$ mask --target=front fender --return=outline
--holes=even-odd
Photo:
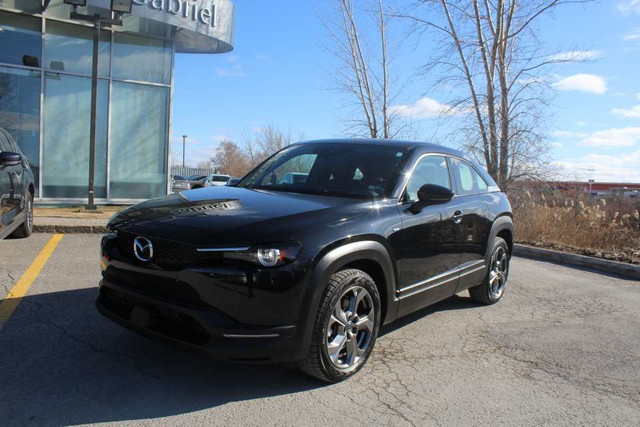
[[[395,304],[395,289],[396,285],[393,262],[386,248],[381,242],[366,240],[344,244],[329,251],[319,258],[312,269],[309,277],[307,294],[300,322],[300,329],[303,333],[302,340],[302,348],[306,349],[309,347],[312,335],[312,327],[314,323],[327,285],[332,275],[339,271],[345,266],[357,261],[372,261],[377,263],[382,269],[385,279],[385,289],[384,289],[386,305],[382,310],[386,312],[385,323],[393,320],[397,315],[397,304]]]

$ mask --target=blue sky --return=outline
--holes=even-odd
[[[173,159],[182,158],[181,134],[188,134],[187,163],[194,164],[211,156],[221,139],[228,138],[241,143],[244,135],[270,123],[307,139],[342,136],[340,120],[347,112],[342,95],[330,89],[333,58],[325,47],[327,39],[321,18],[330,16],[329,1],[293,0],[254,1],[236,0],[235,48],[232,53],[217,55],[196,55],[178,54],[176,60],[173,115]],[[640,0],[604,0],[584,5],[567,5],[539,20],[540,37],[551,52],[583,51],[590,61],[556,65],[551,76],[555,90],[547,133],[552,146],[551,158],[564,178],[586,179],[592,177],[599,181],[640,182]],[[423,36],[419,44],[407,43],[397,56],[393,68],[399,80],[407,82],[395,102],[415,112],[413,119],[422,139],[433,139],[442,123],[430,113],[433,106],[445,101],[444,94],[428,91],[429,82],[415,74],[435,41]]]

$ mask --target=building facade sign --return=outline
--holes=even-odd
[[[134,5],[145,5],[152,9],[166,12],[176,16],[180,16],[186,19],[197,20],[212,27],[216,27],[216,6],[213,1],[197,3],[197,1],[181,0],[133,0]]]
[[[124,31],[133,32],[140,32],[149,26],[149,21],[169,25],[177,29],[175,37],[176,52],[193,53],[224,53],[232,50],[233,38],[234,4],[229,0],[133,0],[132,14],[124,16]],[[111,0],[87,0],[88,5],[109,10]]]

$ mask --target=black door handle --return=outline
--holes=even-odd
[[[458,210],[456,210],[453,215],[451,219],[455,222],[453,223],[459,224],[462,220],[463,215],[462,211]]]

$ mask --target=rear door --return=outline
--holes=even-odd
[[[459,289],[465,289],[481,282],[485,273],[485,257],[487,249],[488,239],[492,225],[488,215],[488,208],[485,201],[485,196],[488,191],[488,185],[472,164],[464,160],[456,158],[450,158],[451,171],[456,188],[456,198],[460,204],[460,210],[462,214],[459,225],[461,234],[460,282]]]
[[[403,237],[402,258],[400,264],[398,293],[401,301],[399,315],[405,314],[454,294],[458,281],[458,268],[460,261],[461,237],[457,214],[462,208],[455,197],[446,204],[427,206],[415,215],[408,209],[417,199],[417,193],[420,187],[426,184],[439,185],[453,190],[453,184],[450,177],[446,156],[429,154],[422,157],[417,162],[409,179],[399,207],[402,219]]]

